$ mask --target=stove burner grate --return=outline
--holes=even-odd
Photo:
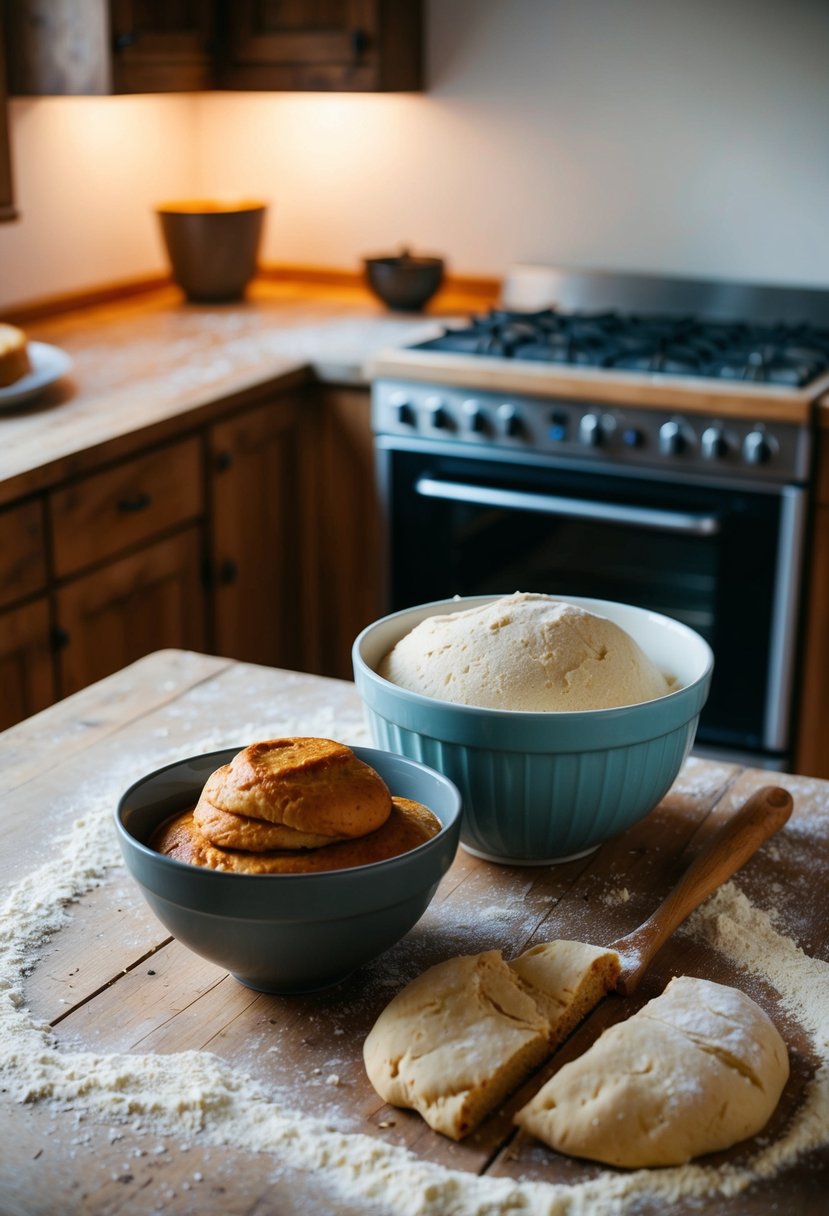
[[[414,348],[558,364],[752,382],[802,388],[829,370],[829,330],[805,325],[753,325],[737,322],[706,321],[695,317],[643,316],[614,312],[568,313],[549,308],[535,313],[519,313],[498,309],[474,316],[462,328],[447,328],[443,334]]]

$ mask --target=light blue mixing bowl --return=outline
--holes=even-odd
[[[486,596],[442,600],[398,612],[369,625],[355,640],[352,655],[355,680],[374,742],[380,747],[419,760],[449,777],[460,788],[464,809],[461,828],[461,846],[488,860],[517,864],[550,864],[583,855],[647,815],[668,791],[692,747],[701,710],[707,698],[713,667],[712,649],[695,631],[664,615],[612,601],[566,596],[556,597],[606,617],[627,631],[661,670],[676,677],[679,688],[658,700],[609,709],[572,712],[520,712],[451,704],[406,690],[378,676],[377,667],[394,644],[426,617],[469,609],[501,597]]]

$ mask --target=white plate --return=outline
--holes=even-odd
[[[0,387],[0,409],[19,404],[36,396],[70,369],[72,362],[69,356],[61,349],[42,342],[30,341],[27,346],[32,370],[9,386]]]

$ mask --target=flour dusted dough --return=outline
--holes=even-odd
[[[456,1140],[470,1133],[544,1058],[616,981],[619,959],[614,953],[577,942],[555,942],[533,948],[508,965],[497,951],[452,958],[429,969],[403,989],[382,1012],[363,1045],[367,1074],[377,1092],[389,1104],[416,1109],[433,1129]]]
[[[609,1028],[583,1056],[563,1066],[515,1118],[518,1124],[560,1152],[624,1167],[680,1165],[704,1153],[722,1150],[762,1130],[776,1106],[790,1072],[785,1044],[767,1014],[741,991],[700,979],[678,977],[655,999],[626,1021]]]

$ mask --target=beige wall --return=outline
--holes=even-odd
[[[511,262],[537,260],[569,265],[829,285],[829,3],[821,0],[542,0],[429,0],[428,13],[428,91],[421,95],[349,96],[242,94],[134,98],[14,100],[11,104],[14,168],[22,220],[0,228],[0,306],[155,272],[165,266],[151,205],[161,197],[200,192],[261,194],[271,205],[263,253],[267,261],[354,268],[362,256],[408,243],[422,251],[443,253],[457,273],[500,275]]]

